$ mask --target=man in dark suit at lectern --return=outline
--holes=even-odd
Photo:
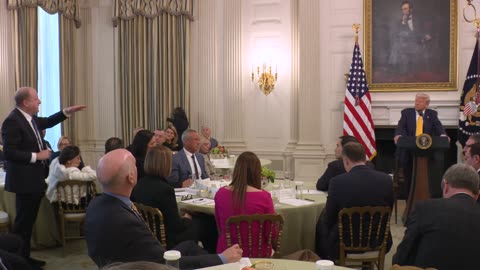
[[[2,136],[4,144],[5,166],[6,175],[5,184],[5,190],[16,194],[16,215],[13,227],[13,232],[21,237],[24,242],[22,254],[27,260],[33,269],[41,269],[45,264],[45,262],[31,258],[30,255],[30,244],[33,226],[35,222],[42,199],[44,197],[46,186],[45,179],[48,173],[48,166],[47,162],[51,154],[51,150],[47,148],[41,136],[41,130],[55,126],[77,111],[83,110],[86,106],[80,105],[69,107],[59,112],[48,117],[37,117],[36,115],[39,111],[39,106],[41,103],[36,90],[30,87],[22,87],[15,92],[15,97],[16,108],[12,110],[2,124]]]
[[[409,108],[402,110],[400,119],[395,132],[394,142],[397,144],[398,140],[401,136],[417,136],[425,133],[434,136],[447,136],[444,128],[438,117],[437,112],[428,108],[430,101],[429,95],[422,93],[418,93],[415,98],[415,103],[414,108]],[[413,160],[411,154],[397,149],[397,158],[404,172],[404,183],[403,196],[408,197],[411,181]]]

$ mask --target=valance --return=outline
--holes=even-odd
[[[184,16],[193,21],[193,14],[194,0],[115,0],[113,24],[115,28],[118,24],[118,20],[130,20],[137,16],[143,16],[147,18],[153,18],[157,17],[163,13],[167,13],[174,16]]]
[[[18,9],[24,7],[35,7],[39,6],[43,8],[47,13],[52,14],[59,13],[63,15],[63,17],[74,21],[75,23],[75,27],[78,28],[82,25],[79,17],[79,13],[78,0],[8,0],[8,9]]]

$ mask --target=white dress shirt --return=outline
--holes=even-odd
[[[192,179],[194,180],[198,180],[196,179],[195,178],[195,166],[197,167],[198,175],[199,179],[202,179],[202,172],[201,167],[199,164],[197,156],[195,156],[195,165],[194,165],[192,157],[193,154],[188,151],[184,148],[184,151],[185,153],[191,169],[192,175]]]

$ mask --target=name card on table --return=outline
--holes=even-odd
[[[273,198],[279,199],[278,200],[278,201],[290,199],[295,199],[296,197],[296,193],[295,189],[292,188],[288,189],[273,190],[270,192]]]

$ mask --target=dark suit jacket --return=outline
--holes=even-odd
[[[410,136],[415,136],[416,130],[416,112],[414,108],[409,108],[402,110],[400,119],[398,123],[397,127],[395,131],[395,135]],[[426,109],[423,118],[423,132],[433,136],[438,136],[446,134],[445,130],[442,124],[438,118],[438,115],[436,111],[430,109]]]
[[[317,180],[316,189],[322,191],[328,191],[331,179],[346,172],[346,171],[343,164],[343,160],[338,160],[338,159],[329,163],[326,170],[322,176]],[[375,168],[374,164],[372,162],[368,161],[367,162],[367,166],[373,169]]]
[[[16,193],[39,193],[44,192],[47,186],[45,182],[45,167],[40,160],[34,163],[30,163],[32,152],[38,152],[40,151],[35,133],[26,119],[18,109],[14,109],[7,117],[2,124],[2,132],[4,147],[6,177],[5,182],[5,190]],[[61,111],[47,118],[33,116],[39,130],[47,129],[56,125],[66,119],[66,115]]]
[[[117,198],[104,194],[97,197],[90,203],[86,213],[85,228],[85,233],[89,255],[96,264],[100,267],[113,262],[152,261],[153,262],[164,263],[163,255],[164,249],[154,236],[147,226],[127,205]],[[217,254],[196,256],[185,256],[186,252],[180,248],[174,248],[181,252],[180,269],[199,268],[222,264],[220,257]]]
[[[194,177],[195,172],[192,172],[191,168],[184,149],[182,149],[173,156],[172,167],[172,176],[168,177],[168,181],[173,187],[178,188],[182,187],[182,183],[187,179]],[[209,177],[205,167],[205,161],[203,155],[197,152],[196,151],[195,156],[201,168],[202,172],[201,178],[204,179]]]
[[[378,172],[366,165],[360,165],[354,167],[347,173],[335,177],[331,179],[328,196],[324,212],[317,225],[323,228],[322,231],[326,230],[326,232],[319,236],[323,246],[330,247],[327,251],[330,254],[319,254],[322,258],[326,256],[333,259],[338,258],[338,238],[338,214],[342,208],[369,206],[393,206],[393,193],[392,178],[388,175],[382,172]],[[391,236],[390,234],[388,249],[391,247]]]
[[[333,177],[346,173],[346,171],[343,164],[343,160],[339,159],[329,162],[327,168],[323,175],[319,178],[316,184],[316,186],[317,190],[324,191],[328,191],[329,187],[330,181]]]
[[[423,201],[419,201],[415,206],[407,221],[407,229],[404,237],[397,249],[397,253],[393,256],[393,263],[401,265],[410,265],[422,268],[432,267],[441,270],[460,269],[478,269],[478,243],[480,243],[480,208],[473,198],[466,194],[457,194],[448,199],[434,199]]]
[[[182,218],[180,217],[173,187],[164,179],[148,175],[139,180],[132,193],[131,198],[133,201],[159,209],[162,213],[164,217],[166,233],[167,248],[171,248],[181,242],[188,240],[197,240],[196,232],[192,222],[190,219]]]

